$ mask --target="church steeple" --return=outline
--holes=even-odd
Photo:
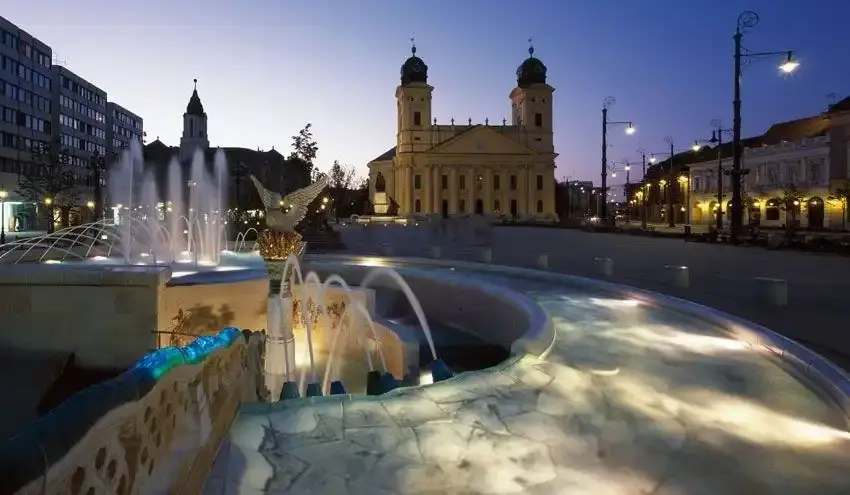
[[[197,149],[205,151],[209,148],[209,143],[207,133],[207,115],[204,110],[203,105],[198,94],[197,87],[198,80],[194,78],[194,88],[183,117],[183,132],[180,143],[180,161],[190,160]]]

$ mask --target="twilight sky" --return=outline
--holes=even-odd
[[[633,120],[639,131],[629,138],[618,128],[610,130],[610,160],[637,159],[637,147],[660,153],[669,134],[681,149],[710,134],[709,121],[716,117],[731,125],[733,36],[738,14],[745,9],[757,10],[762,22],[744,38],[744,46],[754,51],[796,50],[802,66],[792,77],[779,76],[776,58],[744,68],[744,135],[763,132],[771,123],[807,116],[825,110],[832,92],[839,99],[850,94],[850,46],[845,33],[850,7],[848,0],[434,0],[417,2],[410,0],[249,0],[147,0],[143,2],[30,0],[5,3],[1,14],[53,47],[55,59],[108,92],[109,99],[143,116],[149,142],[158,136],[168,144],[177,145],[193,78],[199,78],[199,92],[209,117],[209,132],[212,145],[289,149],[292,135],[311,121],[319,148],[319,167],[326,170],[335,158],[365,174],[367,162],[395,144],[395,94],[400,66],[410,53],[410,37],[415,33],[419,54],[429,66],[429,83],[435,87],[433,115],[443,124],[450,119],[499,122],[510,113],[509,93],[516,83],[515,69],[527,55],[528,37],[533,38],[537,56],[549,67],[549,83],[555,87],[555,146],[559,154],[556,177],[598,181],[600,164],[600,107],[606,95],[616,97],[610,120]]]

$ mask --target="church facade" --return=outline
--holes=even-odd
[[[473,124],[471,119],[464,123],[438,124],[431,111],[434,87],[427,84],[427,65],[418,57],[414,45],[412,55],[401,67],[401,84],[396,88],[397,112],[397,145],[368,163],[370,200],[377,210],[390,208],[388,212],[399,215],[436,214],[444,216],[479,214],[498,216],[510,214],[513,218],[540,219],[552,218],[555,210],[555,153],[553,143],[553,88],[546,83],[547,68],[534,54],[533,46],[529,50],[529,57],[517,68],[517,87],[510,92],[511,122]]]

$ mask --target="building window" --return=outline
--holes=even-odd
[[[499,213],[500,211],[500,204],[499,200],[495,200],[493,205],[493,209],[495,213]]]
[[[494,175],[493,180],[493,189],[498,191],[499,189],[500,191],[500,175],[496,174],[498,175]]]
[[[442,174],[444,175],[441,175],[441,189],[446,190],[448,189],[448,177],[446,174]]]
[[[421,201],[418,199],[416,199],[414,205],[414,209],[416,213],[420,213],[421,211]]]
[[[414,178],[414,189],[419,190],[421,189],[421,175],[415,173]]]
[[[543,127],[543,118],[542,113],[535,113],[535,126],[538,127]]]
[[[461,213],[465,213],[465,200],[461,199],[459,202],[458,212]],[[462,175],[461,179],[463,177]]]
[[[515,175],[510,175],[510,190],[514,190],[513,191],[517,190],[517,176]]]
[[[416,126],[421,126],[421,114],[418,110],[413,113],[413,125]]]
[[[537,190],[543,190],[543,176],[542,174],[538,174],[536,177],[536,184]]]
[[[537,213],[543,213],[543,204],[542,200],[538,200],[537,203]]]
[[[775,199],[772,199],[767,202],[765,210],[765,216],[766,220],[771,221],[778,221],[780,218],[780,214],[779,201]]]
[[[466,176],[464,175],[460,175],[459,178],[459,190],[465,190],[466,188]]]

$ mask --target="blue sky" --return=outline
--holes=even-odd
[[[515,69],[527,55],[527,38],[533,37],[537,55],[549,66],[549,83],[555,87],[555,146],[559,153],[557,177],[599,181],[601,108],[605,96],[617,98],[609,118],[634,121],[639,132],[629,138],[619,129],[611,130],[609,159],[637,159],[637,147],[656,153],[665,150],[664,136],[672,136],[681,149],[710,134],[709,122],[715,117],[731,124],[733,36],[738,13],[748,9],[758,11],[762,22],[745,36],[744,45],[754,51],[796,50],[802,65],[792,77],[780,76],[774,59],[745,67],[743,133],[760,133],[771,124],[824,111],[833,92],[839,99],[850,94],[850,46],[845,33],[850,5],[846,0],[715,0],[711,1],[657,0],[433,0],[427,2],[403,0],[254,0],[242,2],[219,0],[147,0],[143,2],[30,0],[5,4],[1,14],[53,47],[55,58],[108,92],[110,99],[143,116],[149,141],[158,136],[168,144],[178,144],[182,116],[196,77],[209,122],[210,141],[215,145],[289,149],[292,134],[311,121],[319,147],[318,165],[325,170],[334,160],[353,165],[364,175],[367,162],[395,144],[395,91],[400,67],[410,51],[409,38],[415,33],[419,54],[429,66],[429,83],[435,87],[433,115],[446,124],[450,119],[499,122],[510,113],[509,93],[516,83]]]

